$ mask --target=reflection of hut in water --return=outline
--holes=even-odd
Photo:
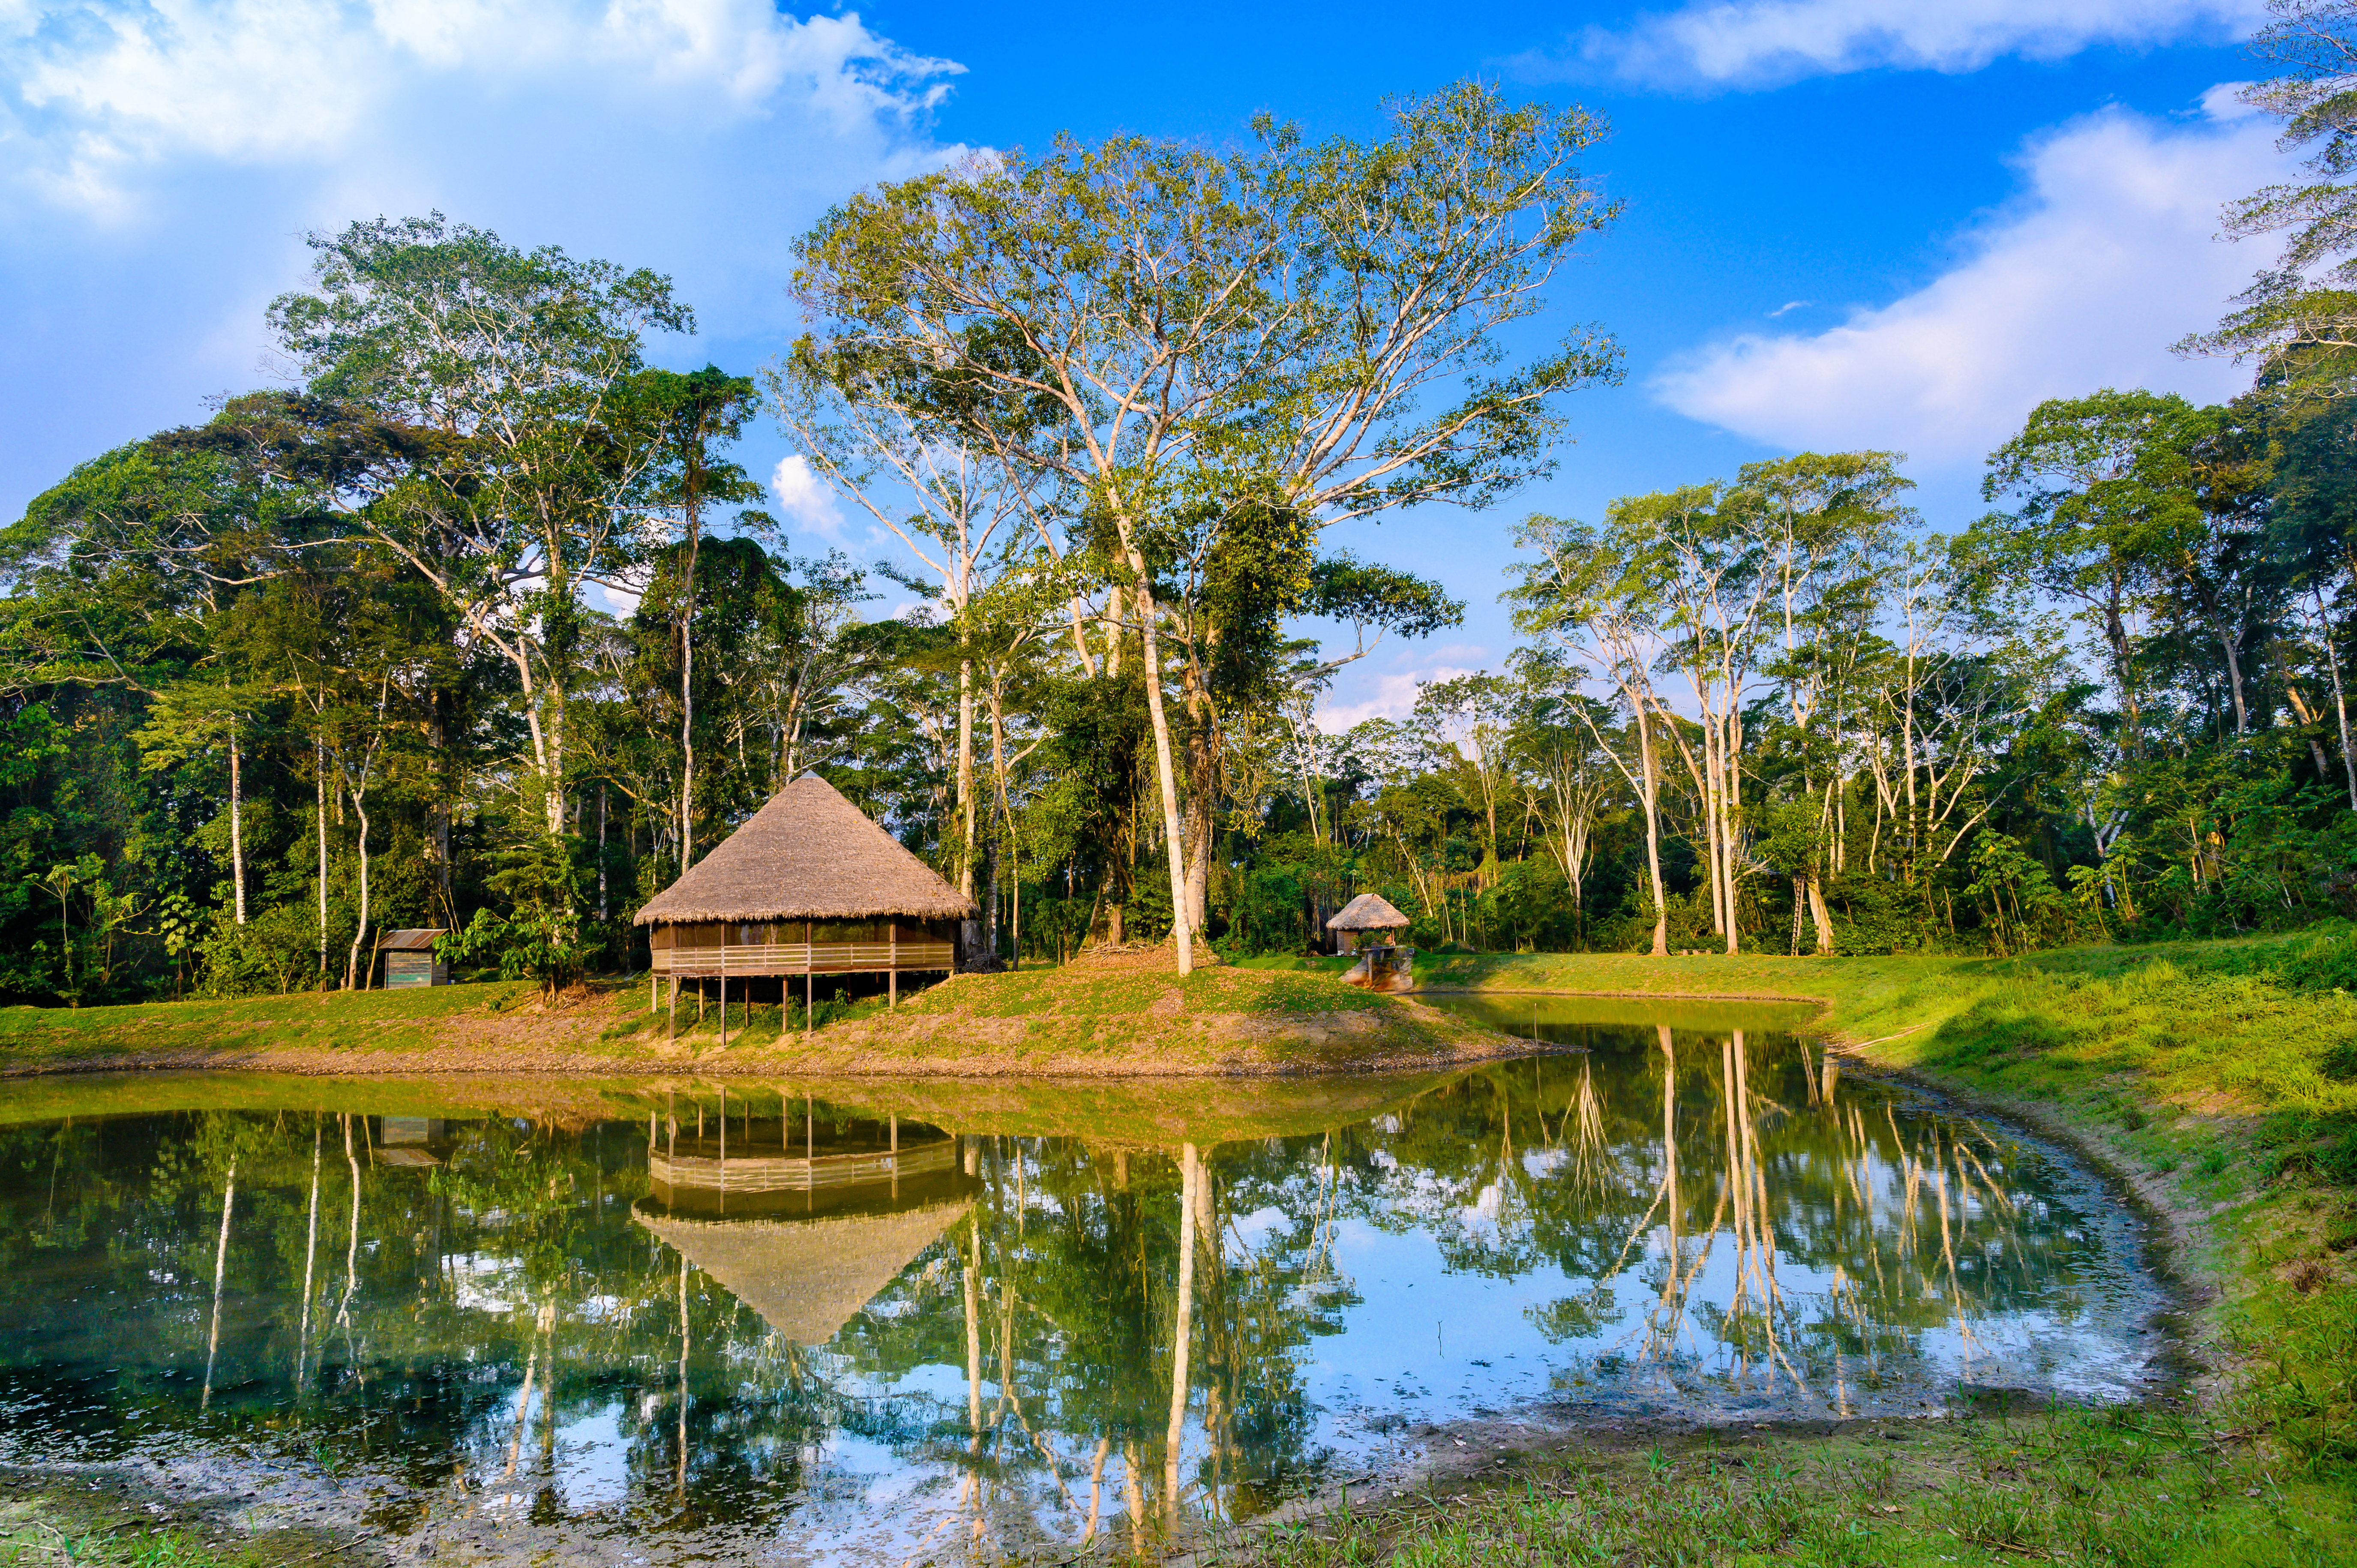
[[[386,1115],[379,1118],[377,1133],[371,1144],[374,1164],[398,1167],[430,1167],[439,1165],[452,1140],[452,1124],[446,1119]]]
[[[801,977],[807,1000],[814,977],[879,973],[895,1000],[900,973],[952,971],[958,922],[972,916],[974,906],[823,779],[811,773],[789,783],[753,817],[639,910],[634,923],[649,928],[651,975],[670,975],[674,1006],[681,980],[717,983],[726,1029],[726,983],[735,978],[743,998],[748,980],[782,986]]]
[[[790,1116],[747,1124],[724,1115],[707,1136],[663,1138],[650,1149],[651,1196],[639,1204],[635,1219],[794,1342],[823,1345],[966,1211],[980,1183],[963,1170],[957,1140],[931,1127],[898,1122],[836,1123],[821,1142],[813,1120]]]
[[[1363,950],[1364,957],[1344,978],[1348,983],[1382,991],[1406,991],[1413,985],[1410,971],[1415,949],[1395,945],[1396,936],[1408,929],[1410,918],[1379,895],[1371,892],[1359,895],[1327,922],[1329,929],[1335,933],[1337,952],[1347,954]]]

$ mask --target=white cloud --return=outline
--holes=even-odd
[[[1337,736],[1371,718],[1403,719],[1413,710],[1423,684],[1474,673],[1483,667],[1489,650],[1477,644],[1452,644],[1424,650],[1415,657],[1405,652],[1394,656],[1390,670],[1355,674],[1363,666],[1346,666],[1339,680],[1350,700],[1335,701],[1332,695],[1313,713],[1313,721],[1321,732]]]
[[[1699,0],[1672,12],[1644,16],[1624,30],[1591,28],[1575,41],[1568,56],[1530,56],[1518,62],[1529,74],[1559,75],[1582,68],[1606,68],[1631,79],[1662,82],[1754,86],[1879,68],[1924,69],[1953,73],[1978,70],[2004,56],[2054,61],[2098,45],[2142,48],[2189,38],[2222,41],[2248,32],[2265,12],[2258,0]]]
[[[113,212],[133,199],[148,171],[202,159],[249,165],[327,164],[346,156],[441,88],[457,88],[480,111],[552,90],[572,102],[600,98],[654,133],[683,113],[701,126],[769,115],[783,93],[845,127],[877,115],[904,116],[931,106],[954,65],[913,55],[868,32],[856,16],[797,19],[759,0],[156,0],[145,6],[89,0],[48,7],[0,35],[0,131],[20,177],[53,199]]]
[[[305,276],[305,232],[436,209],[522,243],[666,272],[696,312],[702,340],[651,345],[662,363],[748,365],[772,354],[800,323],[784,286],[792,241],[818,216],[862,186],[937,166],[965,151],[933,139],[929,114],[959,67],[909,52],[847,13],[798,17],[764,0],[0,0],[0,374],[1,517],[81,460],[158,427],[202,417],[202,397],[265,381],[263,306]]]
[[[832,542],[841,542],[845,522],[836,496],[800,453],[780,458],[773,472],[770,486],[790,528],[796,526],[812,530]]]
[[[1741,333],[1673,362],[1651,381],[1656,398],[1686,415],[1782,448],[1895,448],[1933,464],[1974,460],[2001,442],[2040,400],[2142,384],[2214,400],[2240,389],[2248,373],[2214,360],[2177,360],[2167,345],[2213,322],[2266,257],[2256,249],[2215,242],[2219,207],[2281,172],[2271,125],[2233,113],[2231,87],[2207,94],[2203,121],[2169,125],[2114,110],[2087,116],[2030,144],[2023,153],[2024,199],[1972,233],[1956,265],[1918,291],[1815,335]]]

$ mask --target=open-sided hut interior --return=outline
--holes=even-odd
[[[716,983],[722,991],[724,1032],[727,981],[883,973],[894,1001],[902,973],[952,971],[957,924],[974,914],[974,905],[814,773],[792,781],[718,846],[640,910],[635,922],[649,929],[652,972],[670,978],[674,1006],[681,980]]]

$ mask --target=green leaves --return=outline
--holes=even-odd
[[[1256,149],[1230,155],[1130,136],[1087,147],[1060,140],[1045,160],[974,165],[867,192],[832,213],[797,249],[796,286],[820,326],[795,351],[798,368],[899,381],[916,372],[933,391],[922,402],[945,430],[1127,510],[1249,498],[1328,521],[1436,499],[1482,504],[1546,470],[1560,392],[1618,377],[1618,349],[1592,328],[1512,371],[1500,333],[1542,306],[1544,288],[1574,247],[1618,214],[1582,180],[1577,161],[1605,132],[1583,111],[1508,104],[1489,88],[1469,84],[1392,105],[1388,135],[1306,145],[1296,131],[1264,122]]]

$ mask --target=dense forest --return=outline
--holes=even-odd
[[[0,536],[0,999],[50,1004],[354,985],[387,928],[446,926],[454,960],[556,983],[645,963],[630,916],[793,776],[821,772],[979,902],[973,961],[1062,960],[1087,941],[1172,941],[1175,961],[1306,950],[1354,891],[1383,892],[1426,948],[2002,952],[2074,940],[2231,933],[2357,914],[2357,792],[2345,687],[2357,650],[2357,310],[2335,161],[2357,108],[2329,91],[2347,62],[2278,51],[2283,75],[2249,91],[2317,151],[2317,187],[2258,193],[2227,221],[2291,243],[2217,331],[2180,346],[2251,363],[2252,390],[2222,407],[2113,388],[2040,404],[1986,463],[1987,514],[1939,532],[1910,508],[1900,453],[1802,454],[1612,504],[1599,521],[1512,516],[1516,494],[1553,471],[1575,393],[1616,384],[1621,358],[1604,326],[1541,334],[1573,311],[1558,283],[1618,216],[1581,166],[1604,132],[1593,117],[1468,87],[1395,105],[1383,135],[1318,142],[1269,122],[1240,150],[1130,137],[963,166],[866,191],[831,212],[780,263],[808,329],[749,375],[650,363],[694,318],[666,278],[431,216],[315,235],[309,283],[269,307],[282,382],[75,467]],[[1521,553],[1503,590],[1522,642],[1497,669],[1426,684],[1409,716],[1322,731],[1322,695],[1354,660],[1462,618],[1443,587],[1365,557],[1372,519],[1414,509],[1429,527],[1511,529]],[[735,445],[760,420],[783,429],[803,473],[902,546],[888,562],[794,550]]]

